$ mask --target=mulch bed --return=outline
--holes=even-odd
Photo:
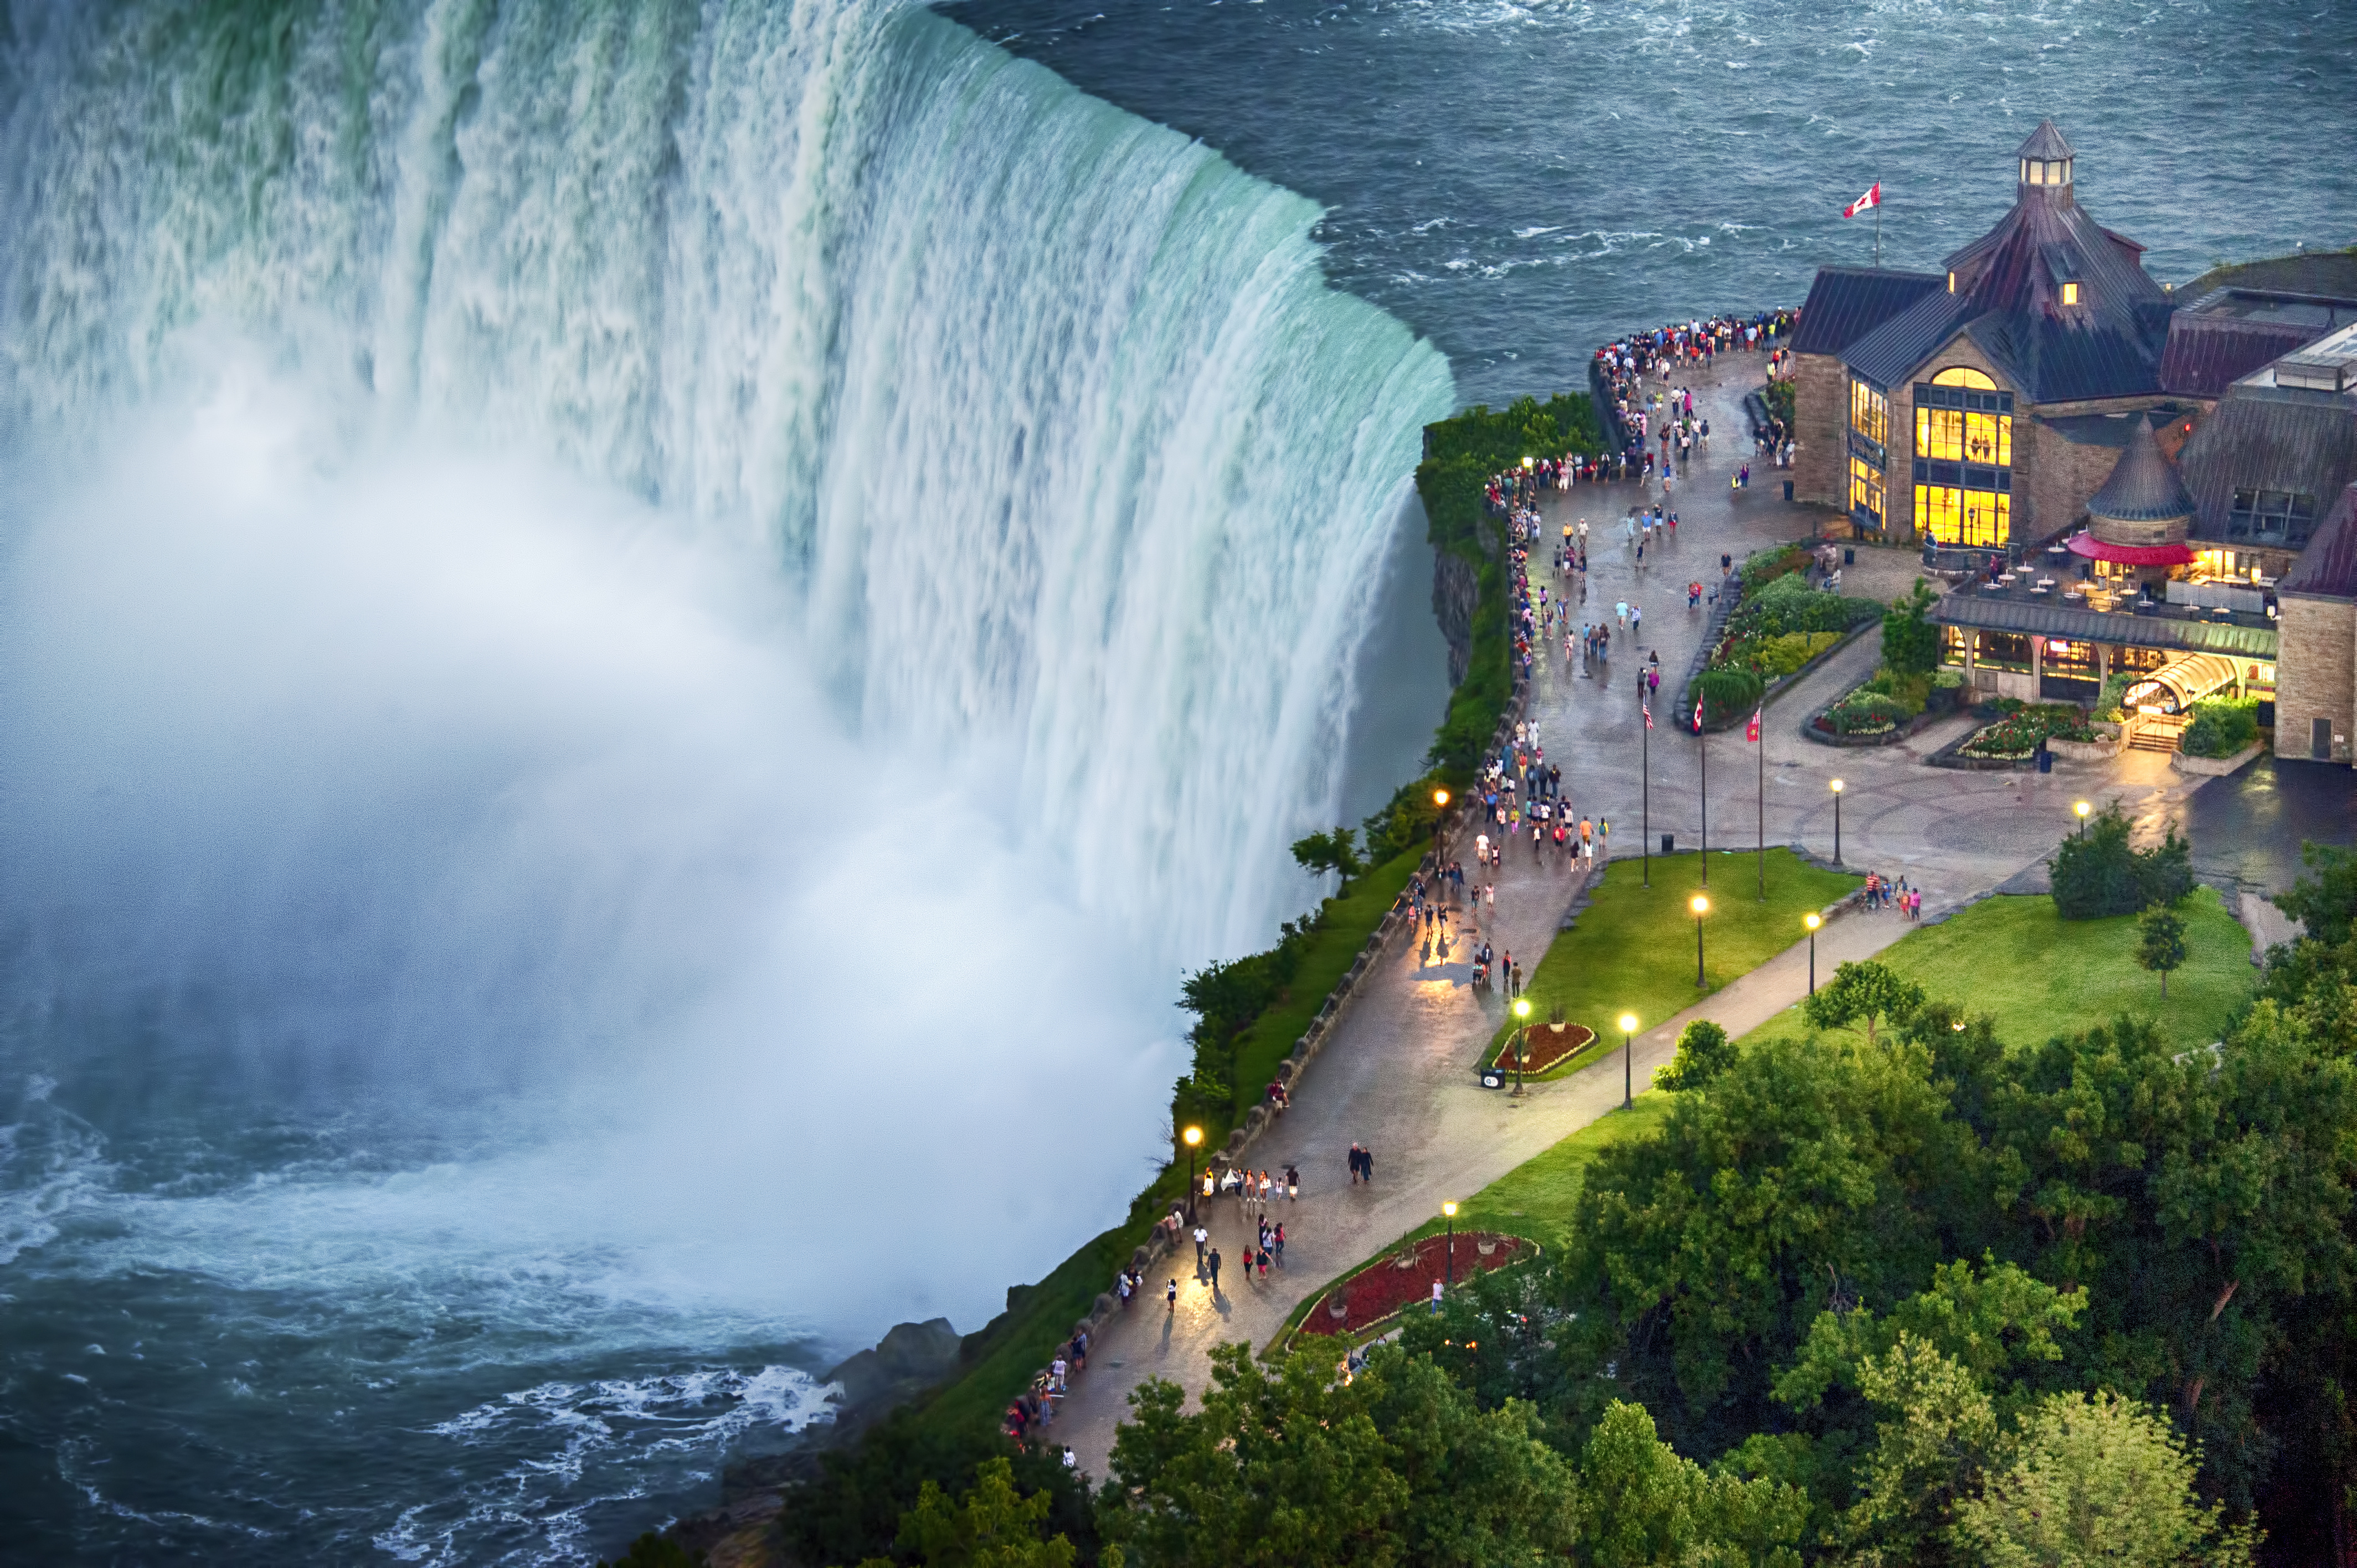
[[[1558,1033],[1552,1025],[1533,1025],[1528,1031],[1527,1055],[1521,1067],[1525,1076],[1540,1074],[1562,1063],[1594,1041],[1596,1033],[1583,1026],[1566,1024]],[[1491,1065],[1512,1071],[1515,1065],[1515,1041],[1510,1033]]]
[[[1410,1266],[1400,1266],[1409,1256],[1405,1250],[1385,1256],[1326,1294],[1313,1305],[1297,1332],[1310,1335],[1334,1335],[1358,1332],[1405,1308],[1429,1302],[1433,1282],[1445,1278],[1449,1246],[1446,1235],[1424,1237],[1416,1245]],[[1460,1283],[1478,1271],[1491,1270],[1530,1255],[1536,1249],[1521,1238],[1483,1231],[1464,1231],[1455,1236],[1455,1272]],[[1346,1309],[1339,1317],[1332,1309],[1339,1302]],[[1492,1250],[1485,1256],[1480,1250],[1484,1244]]]

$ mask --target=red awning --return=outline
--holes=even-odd
[[[2196,559],[2195,552],[2183,543],[2145,547],[2115,545],[2097,540],[2090,532],[2083,532],[2070,537],[2065,543],[2071,552],[2081,556],[2114,564],[2138,566],[2169,566],[2192,564]]]

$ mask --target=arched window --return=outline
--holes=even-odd
[[[1938,371],[1928,383],[1917,383],[1914,389],[1915,434],[1914,471],[1915,525],[1918,534],[1948,544],[2000,545],[2009,541],[2012,399],[1987,374],[1969,367],[1954,366]]]

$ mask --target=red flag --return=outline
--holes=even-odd
[[[1703,714],[1704,711],[1702,698],[1698,693],[1693,718],[1693,724],[1695,733],[1701,734],[1704,726]]]
[[[1641,706],[1643,713],[1644,727],[1649,730],[1654,726],[1650,711],[1650,704],[1641,699]]]
[[[1880,203],[1880,190],[1878,180],[1862,196],[1844,209],[1842,215],[1845,219],[1854,217],[1867,209],[1878,207]]]
[[[1746,735],[1747,742],[1757,742],[1760,736],[1762,712],[1764,711],[1764,703],[1760,709],[1756,709],[1755,714],[1748,725]]]

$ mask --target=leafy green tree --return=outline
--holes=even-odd
[[[2116,801],[2089,818],[2083,832],[2064,838],[2050,863],[2052,892],[2058,914],[2070,920],[2134,913],[2157,903],[2173,905],[2192,890],[2189,844],[2170,823],[2161,843],[2147,851],[2136,851],[2129,843],[2130,824]]]
[[[2160,975],[2160,996],[2165,1002],[2168,973],[2183,964],[2188,955],[2185,920],[2168,905],[2154,905],[2138,918],[2139,943],[2136,957],[2140,966]]]
[[[2357,922],[2357,851],[2308,842],[2302,845],[2303,873],[2289,892],[2276,896],[2273,902],[2288,916],[2300,922],[2308,937],[2328,946],[2337,946],[2350,940],[2353,922]]]
[[[1875,1358],[1889,1355],[1904,1337],[1954,1361],[1986,1389],[2017,1369],[2056,1362],[2062,1355],[2060,1340],[2072,1329],[2086,1304],[2083,1292],[2061,1292],[2020,1269],[1986,1253],[1980,1269],[1963,1260],[1938,1266],[1929,1288],[1901,1299],[1879,1316],[1865,1304],[1845,1312],[1823,1311],[1814,1319],[1792,1365],[1776,1377],[1778,1401],[1805,1413],[1835,1388],[1860,1389],[1861,1368]]]
[[[1831,982],[1804,1001],[1803,1011],[1805,1021],[1814,1029],[1849,1029],[1863,1033],[1869,1046],[1877,1044],[1878,1025],[1903,1023],[1925,1004],[1923,987],[1906,980],[1886,964],[1870,960],[1840,963]]]
[[[2229,1527],[2220,1505],[2202,1508],[2193,1487],[2195,1463],[2162,1415],[2136,1402],[2109,1393],[2052,1395],[2030,1412],[1980,1493],[1957,1506],[1954,1535],[1965,1561],[1993,1568],[2245,1568],[2252,1563],[2255,1541],[2249,1527]]]
[[[1072,1568],[1077,1551],[1067,1535],[1043,1533],[1052,1500],[1045,1491],[1025,1498],[1016,1487],[1011,1461],[1000,1456],[980,1466],[975,1485],[954,1505],[935,1481],[924,1480],[916,1507],[902,1514],[896,1546],[925,1568]],[[1113,1545],[1101,1560],[1105,1568],[1121,1568],[1121,1548]],[[865,1559],[860,1568],[896,1568],[888,1558]]]
[[[707,1558],[701,1552],[691,1553],[676,1542],[655,1531],[648,1531],[634,1540],[626,1552],[609,1564],[601,1559],[597,1568],[702,1568]]]
[[[1347,827],[1338,826],[1330,832],[1312,832],[1291,844],[1292,856],[1305,869],[1313,873],[1336,872],[1345,882],[1362,874],[1366,868],[1357,850],[1352,831]]]
[[[1892,673],[1900,677],[1928,675],[1937,668],[1940,656],[1939,627],[1929,621],[1926,615],[1937,597],[1925,581],[1918,577],[1910,593],[1891,604],[1883,614],[1882,663]]]
[[[1191,1415],[1177,1385],[1153,1380],[1130,1396],[1134,1419],[1118,1429],[1111,1464],[1117,1482],[1104,1493],[1101,1530],[1157,1568],[1238,1568],[1361,1564],[1485,1564],[1530,1561],[1568,1554],[1577,1533],[1570,1469],[1539,1437],[1535,1412],[1516,1402],[1485,1413],[1432,1361],[1383,1347],[1348,1384],[1335,1380],[1331,1352],[1302,1351],[1272,1368],[1255,1360],[1248,1346],[1232,1343],[1214,1350],[1211,1384]]]
[[[1876,1429],[1874,1444],[1859,1469],[1858,1498],[1842,1520],[1842,1530],[1862,1564],[1932,1564],[1948,1561],[1943,1545],[1956,1508],[1978,1476],[2000,1432],[1987,1392],[1969,1370],[1932,1346],[1902,1331],[1889,1349],[1858,1364],[1861,1394],[1884,1415]]]
[[[1700,1090],[1735,1060],[1736,1050],[1724,1027],[1708,1020],[1695,1020],[1688,1024],[1679,1036],[1673,1064],[1656,1077],[1657,1087],[1674,1090]]]
[[[1764,1568],[1799,1568],[1798,1542],[1808,1520],[1808,1499],[1798,1490],[1777,1481],[1710,1474],[1659,1440],[1652,1416],[1641,1405],[1614,1400],[1590,1435],[1578,1461],[1582,1561],[1595,1568],[1638,1568],[1692,1563],[1758,1564]]]

